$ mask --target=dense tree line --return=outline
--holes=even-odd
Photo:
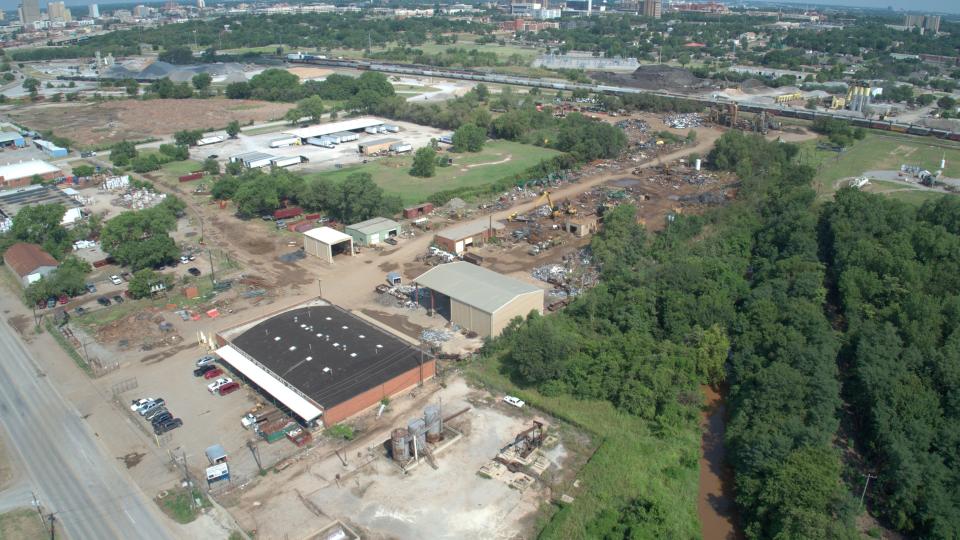
[[[216,49],[259,47],[281,44],[291,48],[341,48],[362,49],[372,46],[382,47],[394,42],[414,46],[423,45],[432,34],[454,32],[485,33],[493,28],[487,25],[439,17],[396,19],[367,18],[362,14],[325,14],[303,13],[287,15],[234,15],[160,26],[116,31],[90,38],[80,45],[20,50],[10,53],[14,60],[21,61],[92,57],[98,49],[103,55],[126,56],[140,54],[141,42],[161,50],[162,60],[180,63],[211,60],[216,54]],[[184,45],[194,43],[209,51],[203,57],[195,58]]]
[[[874,510],[895,528],[917,538],[954,539],[960,534],[960,402],[960,205],[955,197],[944,197],[915,208],[894,200],[845,188],[824,211],[822,225],[824,250],[842,310],[847,342],[839,361],[848,371],[845,392],[853,407],[859,435],[859,447],[877,476],[868,495]]]
[[[402,208],[399,197],[385,195],[382,189],[374,183],[370,175],[366,173],[357,173],[349,176],[341,183],[322,178],[308,179],[283,169],[276,169],[268,172],[257,170],[245,171],[238,175],[228,174],[214,183],[211,194],[217,200],[232,200],[237,207],[238,216],[247,217],[269,214],[286,203],[300,206],[309,211],[324,212],[328,217],[346,223],[353,223],[379,216],[397,214]]]
[[[302,84],[296,75],[282,69],[270,68],[255,76],[248,82],[238,82],[227,85],[225,93],[229,99],[259,99],[269,101],[294,102],[317,96],[321,99],[347,101],[347,107],[356,109],[368,107],[382,100],[394,96],[394,88],[385,75],[375,72],[365,72],[356,78],[337,74],[332,75],[323,81],[308,81]]]
[[[851,146],[855,140],[861,140],[865,138],[866,134],[866,130],[861,127],[854,127],[846,121],[832,118],[828,118],[818,117],[812,124],[811,129],[816,132],[827,136],[830,142],[836,146],[845,147]]]
[[[168,234],[176,228],[177,220],[185,209],[185,204],[175,197],[169,196],[162,202],[152,208],[136,211],[126,211],[106,222],[100,237],[102,248],[120,264],[131,268],[135,271],[165,264],[179,257],[180,253],[174,241]]]
[[[729,403],[732,411],[727,430],[727,443],[736,477],[736,494],[747,538],[824,539],[853,538],[851,498],[841,482],[839,454],[831,445],[837,429],[840,391],[835,360],[839,342],[824,313],[824,266],[819,262],[813,191],[810,186],[814,170],[792,163],[798,148],[731,131],[719,140],[708,160],[739,173],[758,213],[749,260],[750,289],[739,302],[737,319],[731,334],[732,349]]]

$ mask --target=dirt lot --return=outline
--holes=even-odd
[[[91,147],[123,140],[141,140],[149,138],[169,137],[173,132],[185,129],[221,129],[232,120],[238,120],[241,124],[282,118],[285,113],[292,105],[248,100],[209,99],[158,100],[145,101],[131,100],[105,102],[98,104],[83,103],[39,104],[10,110],[7,114],[18,123],[39,131],[51,130],[80,144]]]
[[[282,538],[292,530],[305,539],[337,518],[367,539],[406,538],[463,539],[528,537],[532,531],[536,511],[547,498],[564,490],[585,458],[582,451],[590,441],[572,430],[558,430],[555,422],[547,418],[548,433],[559,436],[559,442],[545,446],[544,454],[551,465],[538,481],[523,491],[512,489],[504,481],[479,477],[476,472],[518,433],[531,426],[530,412],[509,407],[485,392],[471,389],[460,378],[453,378],[443,390],[431,383],[414,396],[405,396],[391,402],[389,417],[376,419],[369,415],[358,421],[363,436],[350,443],[327,443],[323,450],[309,454],[285,471],[263,477],[258,483],[227,497],[226,502],[245,530],[256,530],[258,538]],[[436,470],[424,462],[405,474],[387,455],[382,443],[388,439],[389,430],[420,414],[424,404],[442,402],[445,417],[468,407],[468,411],[447,423],[463,436],[435,454]],[[346,465],[332,452],[336,446]]]

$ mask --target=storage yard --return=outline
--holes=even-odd
[[[401,150],[405,152],[428,145],[431,139],[437,139],[448,132],[424,126],[369,117],[359,119],[321,124],[304,128],[280,128],[276,131],[253,135],[241,134],[235,139],[228,139],[220,143],[191,148],[191,158],[200,161],[215,151],[219,160],[224,162],[231,158],[252,152],[259,152],[278,159],[302,156],[304,162],[296,166],[296,170],[306,172],[328,170],[345,166],[361,164],[375,154],[397,154],[396,150],[389,147],[396,143],[402,143],[410,146]],[[370,142],[392,138],[390,143],[373,151],[361,152],[361,148]],[[368,126],[389,126],[397,130],[370,133],[364,130]],[[254,168],[271,165],[268,160],[252,164]]]
[[[411,204],[402,216],[380,216],[358,223],[333,224],[295,207],[278,210],[271,221],[237,219],[230,204],[208,204],[207,194],[197,193],[189,173],[209,154],[265,168],[302,154],[307,160],[293,170],[334,168],[343,161],[359,163],[361,144],[387,138],[424,145],[442,132],[405,123],[366,118],[222,140],[217,133],[192,151],[195,160],[148,176],[186,201],[189,208],[172,234],[187,262],[159,271],[176,277],[176,287],[151,299],[119,302],[129,276],[105,260],[91,278],[99,292],[71,300],[62,307],[75,315],[62,336],[89,359],[96,388],[124,418],[123,431],[91,421],[141,485],[154,494],[170,488],[172,477],[188,476],[228,509],[241,528],[270,539],[297,531],[305,537],[339,526],[362,537],[448,538],[529,537],[548,500],[577,497],[575,478],[595,443],[571,427],[485,390],[468,387],[456,361],[470,355],[515,316],[558,311],[599,278],[586,246],[602,225],[603,214],[621,203],[637,204],[637,219],[656,231],[678,214],[721,204],[733,194],[732,178],[703,171],[676,158],[707,150],[720,132],[694,116],[640,115],[618,119],[630,142],[630,152],[620,160],[594,162],[573,173],[534,180],[528,185],[469,202],[455,198],[443,205],[423,204],[426,195],[456,182],[487,182],[528,167],[554,151],[494,140],[479,154],[450,154],[455,164],[417,186],[396,179],[409,168],[409,158],[395,156],[391,141],[364,165],[319,173],[338,180],[357,170],[394,170],[393,184],[378,172],[373,178]],[[82,209],[106,214],[151,207],[162,194],[129,187],[121,178],[98,178],[75,186]],[[130,410],[131,401],[163,397],[162,412],[141,414]],[[697,143],[658,140],[660,129],[684,136],[692,126],[698,130]],[[333,149],[305,142],[324,137],[340,138]],[[409,499],[395,494],[411,488],[422,495]],[[97,306],[97,294],[114,298],[113,304]],[[154,414],[168,424],[152,424]]]

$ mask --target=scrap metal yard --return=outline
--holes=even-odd
[[[222,506],[184,527],[200,538],[215,530],[243,529],[261,538],[312,537],[340,529],[347,538],[523,538],[535,534],[538,520],[553,511],[552,501],[573,502],[580,491],[577,474],[598,444],[591,436],[512,397],[477,387],[461,372],[489,335],[496,335],[514,314],[557,312],[600,280],[589,246],[606,213],[626,203],[636,206],[636,221],[656,232],[678,216],[725,204],[737,191],[734,176],[703,170],[690,154],[705,154],[722,131],[698,116],[639,114],[602,119],[625,131],[629,148],[619,159],[597,161],[474,200],[454,198],[441,205],[423,203],[430,194],[460,181],[483,184],[557,152],[508,141],[492,141],[478,156],[441,151],[455,160],[449,171],[415,185],[377,171],[409,167],[409,159],[390,150],[364,157],[359,145],[391,137],[419,148],[449,132],[370,116],[308,128],[283,126],[230,138],[215,132],[191,151],[192,160],[142,176],[154,185],[134,183],[138,176],[75,179],[73,199],[83,210],[105,216],[146,211],[173,194],[187,203],[170,234],[183,256],[158,272],[172,277],[171,287],[139,301],[124,296],[132,276],[108,259],[96,241],[83,244],[81,251],[97,267],[89,278],[95,294],[66,299],[61,308],[72,316],[57,333],[89,368],[91,397],[98,413],[87,421],[132,477],[161,508],[174,487],[186,482]],[[211,155],[222,164],[237,160],[251,167],[299,155],[307,159],[291,170],[340,181],[353,172],[369,171],[386,192],[401,194],[410,206],[398,220],[380,217],[343,225],[296,207],[283,208],[263,219],[239,218],[231,203],[210,201],[206,174],[193,171]],[[463,292],[461,278],[427,279],[440,266],[498,290],[477,297]],[[331,148],[302,143],[331,131],[343,141]],[[22,337],[29,339],[29,317],[14,322]],[[74,165],[104,163],[94,155]],[[224,456],[211,459],[211,447]]]

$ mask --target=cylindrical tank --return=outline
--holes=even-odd
[[[392,431],[391,436],[391,454],[394,460],[399,461],[406,461],[410,459],[409,446],[409,434],[407,429],[401,428],[397,428]]]
[[[424,415],[424,419],[427,431],[426,436],[426,442],[435,443],[441,439],[442,427],[442,423],[441,410],[438,404],[430,404],[425,408]]]
[[[426,424],[422,418],[414,418],[409,421],[407,429],[409,432],[409,437],[411,444],[415,440],[418,448],[417,452],[422,453],[422,449],[425,448],[426,440]]]

